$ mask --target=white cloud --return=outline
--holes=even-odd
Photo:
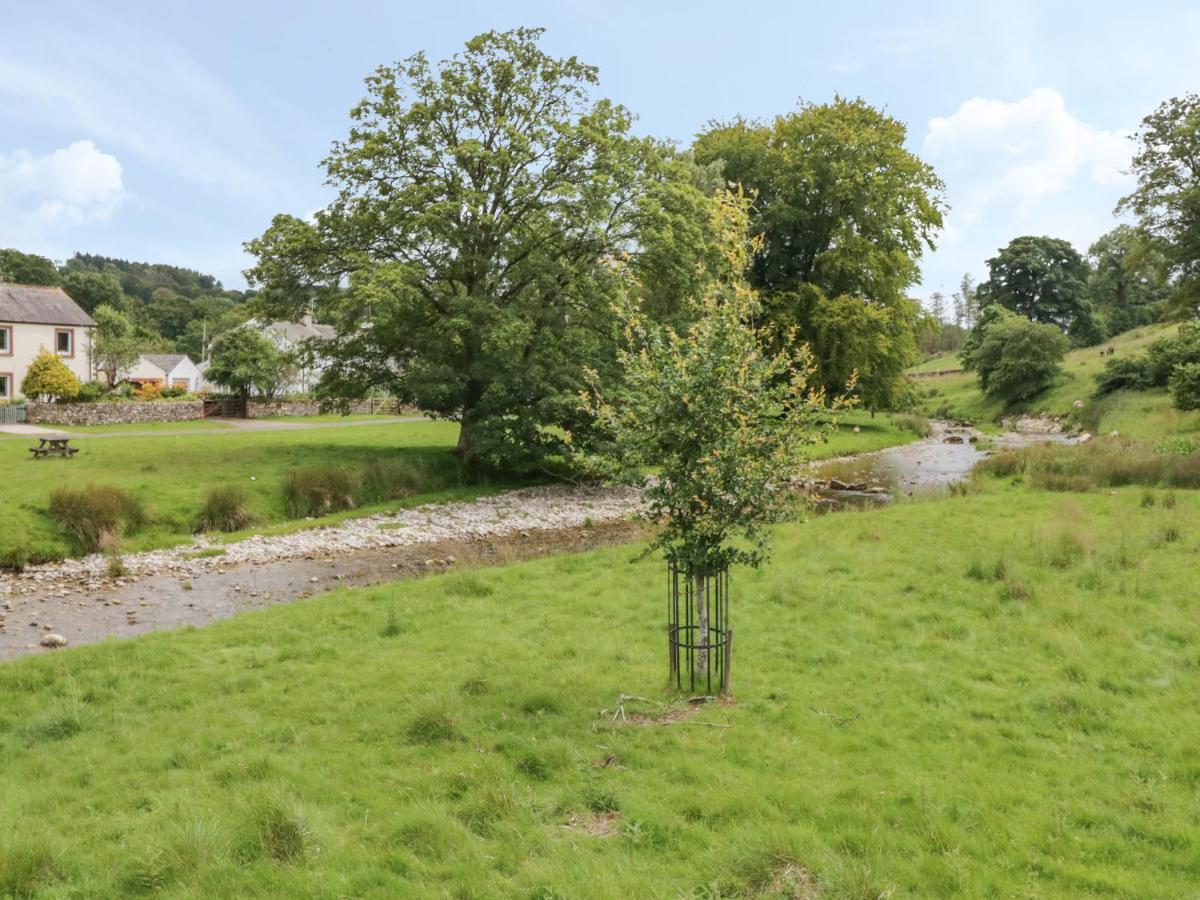
[[[41,156],[24,149],[0,154],[0,209],[6,217],[50,229],[107,220],[126,197],[121,164],[116,157],[99,150],[92,140],[81,140]]]
[[[1093,128],[1071,115],[1061,94],[1051,89],[1040,87],[1016,102],[978,98],[966,101],[951,116],[931,118],[922,153],[946,179],[958,227],[963,229],[985,214],[989,206],[1015,203],[1028,209],[1046,197],[1066,191],[1082,179],[1106,186],[1125,182],[1132,149],[1127,132]]]

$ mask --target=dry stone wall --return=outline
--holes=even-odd
[[[132,424],[156,422],[179,422],[203,418],[203,402],[198,400],[180,400],[176,401],[147,401],[72,403],[58,403],[28,402],[27,407],[27,421],[31,424],[45,424],[78,426]]]

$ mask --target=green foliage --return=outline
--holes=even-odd
[[[1167,265],[1164,257],[1142,232],[1128,225],[1119,225],[1093,243],[1088,252],[1089,267],[1088,296],[1097,315],[1102,318],[1106,335],[1113,335],[1155,322],[1162,316],[1170,288],[1166,275]]]
[[[106,485],[91,485],[81,488],[60,487],[51,491],[47,511],[51,519],[72,536],[79,549],[86,553],[116,549],[125,535],[136,531],[147,523],[148,516],[144,503],[123,489]]]
[[[313,304],[342,336],[322,348],[331,361],[318,392],[325,399],[343,402],[381,388],[425,411],[460,423],[459,453],[475,468],[519,469],[561,452],[563,429],[583,435],[577,397],[585,362],[604,373],[613,369],[612,259],[657,248],[645,261],[646,283],[667,294],[694,279],[696,214],[703,198],[691,183],[688,170],[655,144],[631,137],[629,111],[606,100],[591,100],[597,70],[573,58],[557,59],[542,52],[538,28],[480,34],[449,59],[432,66],[423,53],[375,70],[367,79],[367,95],[352,112],[351,134],[336,144],[324,167],[339,196],[310,223],[280,215],[264,235],[246,245],[258,262],[250,273],[268,309],[284,315]],[[680,265],[672,255],[683,248],[689,253]]]
[[[978,297],[981,308],[996,304],[1035,322],[1052,324],[1070,333],[1078,344],[1089,344],[1101,339],[1087,299],[1088,266],[1082,257],[1067,241],[1048,237],[1023,236],[1014,239],[993,258],[988,260],[990,278],[978,286]]]
[[[1141,230],[1150,238],[1176,280],[1175,297],[1171,300],[1172,312],[1180,319],[1193,319],[1200,315],[1200,95],[1193,93],[1167,100],[1142,121],[1137,137],[1138,147],[1132,165],[1138,187],[1118,205],[1118,212],[1132,212],[1138,219]]]
[[[92,315],[97,324],[92,337],[92,363],[96,370],[104,375],[109,389],[124,378],[137,364],[143,352],[148,352],[153,342],[153,336],[135,325],[115,306],[103,304],[94,308]]]
[[[212,383],[223,386],[239,396],[248,397],[253,391],[265,398],[274,397],[290,379],[295,367],[295,360],[291,355],[280,350],[268,339],[252,328],[242,327],[225,333],[212,344],[211,363],[206,376]]]
[[[79,270],[68,270],[63,280],[63,290],[80,306],[90,314],[103,305],[115,310],[125,310],[128,302],[117,278],[112,274]]]
[[[0,282],[34,285],[58,285],[61,279],[56,268],[51,260],[34,254],[27,254],[12,248],[0,249]]]
[[[81,387],[78,377],[53,353],[43,348],[30,364],[21,385],[21,393],[28,398],[57,401],[73,400],[79,394]]]
[[[740,184],[753,196],[752,225],[763,242],[750,261],[748,276],[751,286],[761,291],[771,349],[778,350],[792,336],[811,345],[818,380],[832,396],[841,393],[851,372],[859,372],[858,391],[865,405],[878,409],[900,404],[908,391],[902,371],[917,361],[916,338],[920,325],[920,308],[906,296],[919,275],[918,261],[942,225],[943,185],[931,169],[905,147],[905,125],[860,100],[837,98],[827,105],[808,104],[767,124],[742,120],[716,124],[697,139],[694,152],[700,164],[723,161],[726,180]]]
[[[355,473],[340,467],[304,468],[290,470],[283,478],[282,487],[285,508],[289,516],[296,517],[320,516],[355,507],[355,495],[361,483]]]
[[[1121,390],[1129,390],[1138,391],[1147,390],[1154,386],[1154,376],[1149,362],[1144,356],[1115,358],[1105,361],[1104,369],[1096,378],[1096,388],[1093,396],[1098,399]]]
[[[190,269],[170,265],[135,262],[92,254],[76,253],[63,267],[68,276],[72,273],[98,273],[116,278],[123,294],[146,303],[150,301],[155,291],[161,289],[190,298],[195,298],[203,295],[222,292],[221,283],[213,277]]]
[[[1102,438],[1077,446],[1046,444],[997,454],[982,461],[976,469],[979,476],[1010,477],[1017,474],[1028,477],[1032,486],[1048,490],[1082,492],[1098,488],[1124,487],[1132,485],[1152,487],[1200,488],[1200,454],[1161,453],[1156,445],[1122,438]]]
[[[1200,323],[1189,322],[1181,325],[1175,334],[1156,340],[1147,347],[1146,358],[1152,385],[1160,387],[1167,385],[1172,374],[1179,366],[1200,363]]]
[[[78,402],[98,402],[110,394],[110,388],[105,382],[89,381],[82,384],[79,392],[74,399]]]
[[[429,481],[429,474],[424,467],[409,459],[402,458],[373,461],[363,468],[361,479],[361,497],[363,501],[372,503],[403,499],[416,493]]]
[[[818,442],[828,427],[821,418],[827,413],[823,394],[809,385],[811,370],[807,351],[801,346],[769,356],[762,351],[762,336],[753,324],[759,302],[742,275],[758,241],[746,241],[747,209],[740,196],[720,193],[713,204],[714,233],[721,235],[723,260],[721,271],[692,302],[691,323],[684,332],[655,325],[633,302],[622,309],[625,343],[619,353],[625,376],[622,393],[609,399],[597,383],[584,401],[612,439],[607,459],[590,461],[609,477],[639,480],[648,468],[657,475],[646,490],[649,518],[664,524],[651,545],[692,576],[721,572],[734,562],[757,566],[765,559],[766,524],[776,519],[792,500],[787,481],[803,467],[805,446]],[[736,534],[746,543],[733,543]]]
[[[244,529],[253,523],[254,518],[247,506],[247,498],[245,489],[239,485],[218,485],[207,490],[196,528],[198,532],[212,531],[235,532]]]
[[[1180,410],[1193,410],[1200,409],[1200,363],[1187,363],[1178,366],[1173,370],[1168,383],[1171,396],[1175,407]]]
[[[978,373],[980,385],[985,393],[1008,404],[1013,404],[1029,398],[1046,389],[1061,372],[1061,361],[1070,345],[1056,325],[1040,324],[1006,310],[987,313],[976,327],[977,340],[965,347],[962,356],[964,368]]]

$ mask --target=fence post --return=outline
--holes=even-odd
[[[722,683],[721,687],[723,695],[730,692],[733,637],[734,633],[732,628],[728,628],[725,635],[724,656],[724,663],[722,675]]]

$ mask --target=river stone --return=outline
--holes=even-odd
[[[49,648],[58,648],[65,647],[69,641],[63,636],[56,633],[47,633],[41,640],[41,646]]]
[[[950,444],[964,444],[964,438],[960,435],[948,435],[943,439],[943,443]]]

